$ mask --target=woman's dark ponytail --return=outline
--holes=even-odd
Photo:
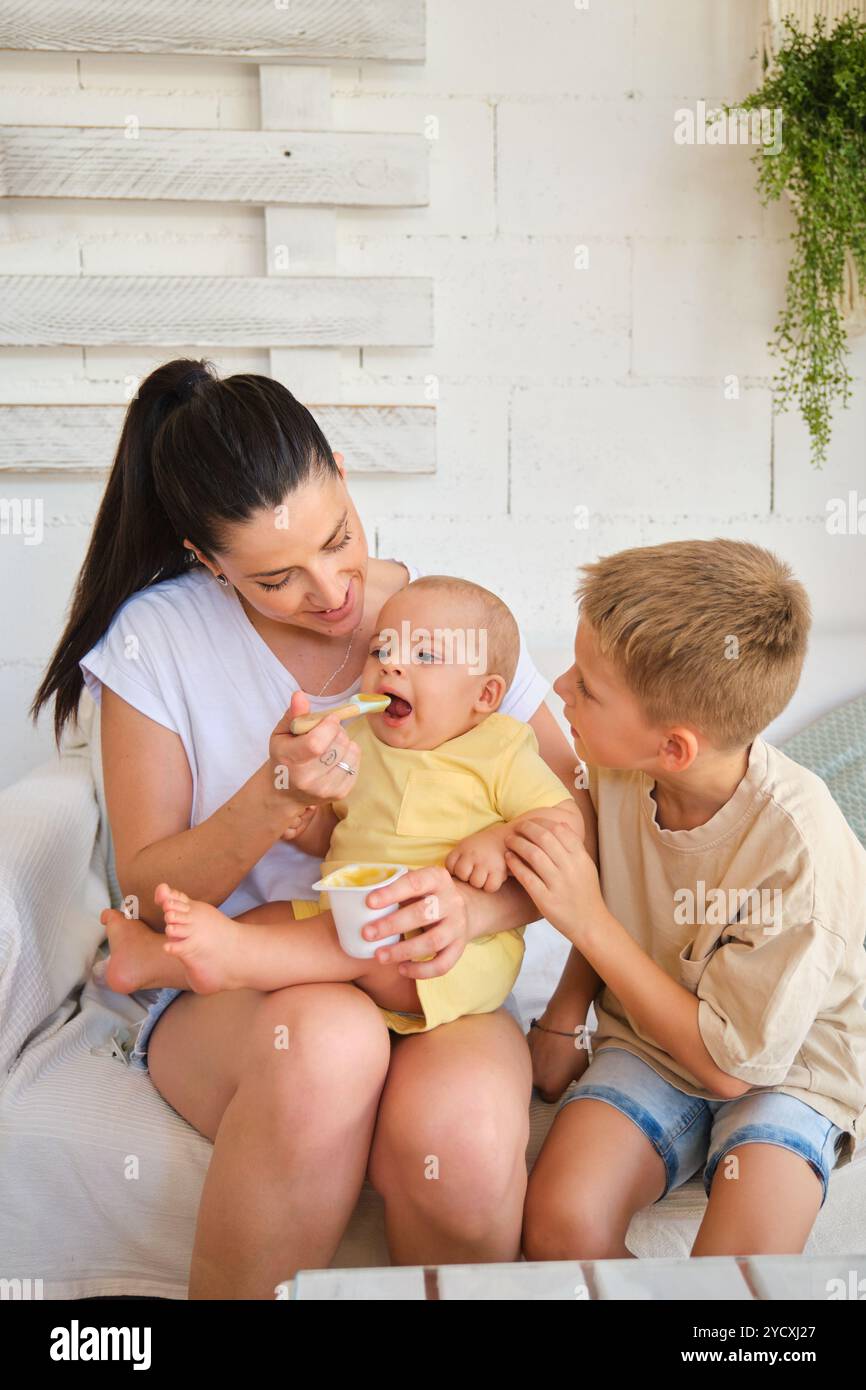
[[[221,522],[243,520],[259,505],[275,506],[316,467],[337,472],[331,451],[312,417],[282,385],[262,376],[238,375],[221,382],[208,362],[178,359],[159,367],[143,381],[127,411],[114,462],[74,593],[67,625],[30,708],[34,720],[53,695],[55,735],[58,743],[67,720],[76,714],[84,681],[79,662],[103,636],[121,605],[137,591],[182,573],[193,556],[182,544],[186,535],[207,555],[215,548]]]

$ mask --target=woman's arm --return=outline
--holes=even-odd
[[[267,761],[212,815],[191,829],[192,776],[180,737],[132,707],[114,692],[103,685],[101,731],[106,802],[113,837],[118,878],[124,895],[138,899],[134,915],[161,930],[163,916],[154,906],[154,889],[163,880],[179,887],[191,897],[217,905],[224,901],[297,817],[299,803],[334,800],[345,793],[349,775],[318,763],[319,755],[335,743],[341,758],[348,754],[356,767],[360,758],[356,747],[335,720],[325,720],[308,734],[295,739],[282,728],[290,716],[305,712],[306,699],[298,695],[272,738],[272,759]],[[274,775],[285,768],[291,775],[286,778]],[[273,744],[277,745],[277,761],[273,760]],[[291,790],[281,789],[287,780]]]
[[[162,928],[162,914],[154,905],[154,890],[162,880],[178,885],[191,896],[217,905],[226,899],[252,867],[278,839],[284,826],[265,764],[214,814],[191,830],[192,777],[181,737],[138,711],[105,686],[102,692],[101,732],[106,802],[113,838],[118,879],[124,894],[139,900],[134,914],[154,927]]]
[[[571,791],[584,823],[583,844],[594,863],[598,864],[597,816],[588,790],[574,786],[577,758],[548,707],[542,704],[530,722],[535,731],[542,757]],[[547,1028],[568,1029],[585,1022],[589,1006],[602,983],[598,974],[573,945],[556,989],[541,1019]]]
[[[597,863],[597,824],[595,812],[589,792],[585,789],[575,787],[575,769],[578,761],[573,749],[569,745],[553,714],[546,704],[542,704],[528,722],[535,732],[541,757],[570,791],[582,815],[585,830],[584,843],[588,853]]]

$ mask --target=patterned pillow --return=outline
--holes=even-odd
[[[785,753],[820,776],[827,786],[861,843],[866,847],[866,696],[861,696],[821,717],[784,744]]]

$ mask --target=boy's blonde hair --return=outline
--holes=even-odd
[[[472,626],[486,633],[487,673],[500,675],[504,679],[507,690],[513,680],[519,659],[520,637],[518,626],[508,606],[496,595],[482,586],[457,577],[441,575],[424,575],[410,583],[408,590],[434,589],[459,599],[462,603],[464,614],[470,618]],[[443,622],[442,627],[455,626]]]
[[[806,649],[811,617],[808,596],[788,565],[767,550],[747,542],[719,539],[708,541],[683,541],[623,551],[584,566],[576,594],[581,603],[581,615],[592,627],[600,652],[614,663],[654,724],[690,723],[722,751],[745,746],[785,708],[797,686]]]

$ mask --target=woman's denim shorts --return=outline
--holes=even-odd
[[[727,1152],[743,1144],[757,1142],[776,1145],[794,1152],[807,1161],[822,1183],[824,1201],[843,1130],[798,1098],[777,1091],[753,1091],[733,1100],[711,1101],[685,1093],[664,1080],[650,1065],[625,1049],[607,1046],[596,1052],[572,1094],[563,1099],[559,1109],[582,1098],[598,1099],[612,1105],[636,1124],[662,1158],[666,1171],[666,1188],[657,1201],[682,1184],[703,1166],[704,1188],[708,1196],[717,1165]]]
[[[166,987],[164,988],[138,991],[134,997],[148,1006],[148,1012],[141,1024],[128,1057],[130,1068],[147,1071],[147,1049],[150,1036],[157,1021],[172,1002],[182,994],[182,990]]]

